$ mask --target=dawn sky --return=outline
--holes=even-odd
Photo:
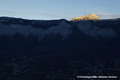
[[[22,18],[33,19],[46,19],[44,20],[51,19],[67,19],[69,20],[71,18],[81,16],[88,14],[93,13],[97,14],[100,18],[116,18],[120,17],[120,0],[0,0],[0,16],[18,17]]]

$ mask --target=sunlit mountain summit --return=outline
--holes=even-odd
[[[88,15],[77,17],[71,19],[71,21],[75,21],[88,20],[100,20],[100,18],[95,14],[88,14]]]

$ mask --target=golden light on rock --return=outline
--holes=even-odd
[[[72,18],[71,21],[75,21],[88,20],[100,20],[100,18],[95,14],[87,14],[89,15],[78,17]]]

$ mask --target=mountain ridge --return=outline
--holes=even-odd
[[[118,33],[119,33],[117,29],[113,26],[115,25],[118,29],[119,23],[120,25],[119,19],[99,20],[95,21],[93,20],[89,20],[83,21],[85,20],[77,21],[77,22],[65,20],[66,19],[54,20],[31,20],[18,18],[6,17],[0,17],[0,35],[5,34],[14,34],[18,32],[23,34],[26,35],[31,34],[29,33],[34,33],[35,35],[39,35],[43,37],[43,35],[54,34],[52,33],[57,34],[59,34],[63,36],[64,36],[64,38],[69,36],[74,32],[73,27],[74,29],[75,25],[78,30],[86,35],[88,35],[94,37],[115,38]]]

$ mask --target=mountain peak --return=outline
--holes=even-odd
[[[83,16],[72,18],[71,21],[75,21],[88,20],[100,20],[100,19],[97,15],[92,13],[93,14],[90,14]]]

